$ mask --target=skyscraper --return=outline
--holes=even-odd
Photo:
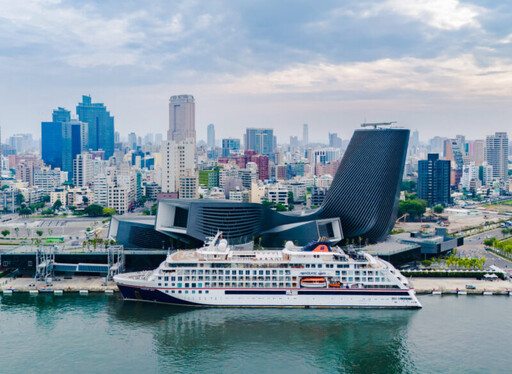
[[[337,133],[330,133],[328,134],[329,138],[329,147],[337,148],[341,148],[342,146],[342,140],[338,135]]]
[[[191,95],[179,95],[175,96],[171,96],[169,104],[169,128],[166,140],[178,142],[191,138],[196,140],[195,121],[195,98]]]
[[[208,149],[212,149],[215,148],[215,129],[214,124],[209,124],[207,128],[207,147]]]
[[[303,146],[307,146],[309,143],[308,125],[309,124],[304,124],[303,127]]]
[[[508,137],[506,132],[496,132],[495,135],[491,135],[486,137],[485,158],[486,162],[493,167],[493,177],[496,179],[507,179],[508,175]]]
[[[136,150],[137,148],[137,137],[135,133],[133,132],[132,132],[128,134],[128,143],[129,147],[133,150]]]
[[[109,159],[113,155],[114,149],[114,118],[107,109],[103,103],[92,103],[90,96],[83,96],[82,102],[77,105],[76,109],[79,120],[88,124],[88,145],[89,149],[96,151],[101,149],[105,151],[105,159]]]
[[[253,150],[262,155],[270,155],[274,151],[275,145],[275,138],[273,133],[273,129],[267,128],[247,128],[245,136],[245,151]]]
[[[68,172],[68,177],[73,179],[73,161],[76,156],[87,149],[88,137],[88,125],[75,119],[71,119],[69,111],[60,107],[52,112],[52,122],[42,122],[41,127],[41,144],[42,158],[45,164],[54,168],[59,168],[63,171]]]
[[[429,206],[433,206],[438,204],[449,205],[451,201],[450,192],[450,176],[451,162],[448,160],[440,160],[438,154],[428,154],[428,159],[418,161],[418,198],[422,199],[428,202]]]

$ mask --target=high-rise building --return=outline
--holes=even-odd
[[[167,140],[177,142],[184,141],[191,138],[196,140],[195,121],[195,98],[191,95],[178,95],[176,96],[171,96],[169,103],[169,128],[167,136]]]
[[[419,138],[419,134],[418,130],[414,130],[411,135],[410,144],[413,147],[418,147],[420,144]]]
[[[132,132],[128,134],[128,143],[129,147],[133,150],[136,150],[137,148],[137,135],[133,132]]]
[[[507,179],[508,175],[508,137],[506,132],[496,132],[495,135],[491,135],[486,137],[485,158],[486,162],[493,167],[493,177],[496,179]]]
[[[114,118],[107,109],[105,105],[101,103],[92,103],[91,96],[82,96],[82,102],[77,105],[76,109],[79,120],[88,124],[88,148],[94,151],[101,150],[105,151],[105,157],[107,160],[113,155],[114,149]]]
[[[304,124],[303,127],[303,146],[305,146],[306,147],[309,143],[309,137],[308,124]]]
[[[179,192],[180,199],[182,196],[180,189],[180,178],[185,177],[190,178],[197,175],[195,168],[195,143],[194,139],[190,139],[180,142],[168,141],[163,144],[162,151],[162,192],[167,193],[172,193]],[[188,178],[185,185],[190,186],[190,181]],[[187,197],[189,194],[187,191]]]
[[[338,135],[337,133],[330,133],[328,134],[329,138],[329,147],[334,148],[341,148],[342,146],[342,140]]]
[[[209,124],[207,128],[207,147],[208,149],[212,149],[215,148],[215,129],[214,124]]]
[[[247,128],[245,136],[245,151],[255,151],[262,155],[271,155],[275,148],[275,141],[274,136],[273,129],[267,128]]]
[[[470,154],[470,158],[477,166],[482,164],[484,161],[484,154],[485,144],[484,140],[474,140],[471,145]]]
[[[34,171],[34,185],[40,188],[44,194],[49,195],[49,194],[68,180],[67,172],[64,172],[59,169],[52,169],[49,167],[43,167]]]
[[[450,191],[450,178],[451,162],[448,160],[440,160],[438,154],[428,154],[428,160],[420,160],[418,163],[418,198],[425,200],[431,206],[441,204],[445,206],[450,204],[451,200]]]
[[[73,179],[75,187],[83,187],[87,186],[92,183],[94,178],[93,171],[93,162],[91,154],[87,153],[80,153],[73,161]]]

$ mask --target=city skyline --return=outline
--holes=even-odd
[[[3,30],[0,78],[4,88],[0,93],[4,109],[0,116],[5,138],[19,131],[35,133],[45,111],[57,104],[70,109],[83,92],[105,103],[116,118],[116,126],[122,133],[137,132],[150,128],[153,133],[166,132],[167,116],[166,103],[171,93],[189,93],[196,98],[198,139],[206,139],[206,125],[213,122],[218,127],[217,138],[227,137],[239,127],[274,127],[279,142],[299,134],[302,123],[310,124],[313,142],[315,133],[336,132],[345,139],[364,121],[397,120],[401,126],[419,130],[423,140],[446,131],[449,138],[463,132],[470,138],[485,138],[487,123],[492,118],[494,132],[506,131],[512,113],[509,104],[512,29],[507,21],[512,9],[508,4],[484,2],[389,0],[382,2],[371,1],[325,2],[312,6],[307,3],[291,4],[253,3],[236,4],[218,1],[204,5],[188,1],[173,7],[158,1],[142,8],[136,3],[124,3],[122,13],[110,2],[88,2],[87,6],[63,1],[43,2],[27,1],[3,2],[0,26]]]

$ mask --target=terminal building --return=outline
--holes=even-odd
[[[332,244],[347,239],[361,239],[373,243],[383,240],[393,228],[397,216],[399,196],[409,137],[409,129],[384,129],[378,128],[356,130],[341,161],[331,186],[321,206],[311,211],[281,213],[259,204],[202,199],[188,200],[169,199],[158,201],[157,216],[145,219],[113,216],[108,236],[129,249],[155,248],[162,249],[168,247],[172,239],[194,246],[220,231],[233,244],[257,242],[266,247],[281,247],[285,241],[292,240],[300,246],[326,236]]]

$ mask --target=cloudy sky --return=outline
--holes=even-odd
[[[509,130],[512,120],[512,4],[500,1],[417,0],[355,1],[248,0],[232,1],[211,0],[205,1],[120,1],[0,0],[0,123],[4,137],[19,132],[31,132],[39,139],[41,121],[50,120],[52,109],[62,106],[73,110],[83,94],[91,94],[94,101],[105,103],[115,117],[115,127],[123,135],[133,131],[143,135],[148,132],[165,132],[168,125],[168,98],[176,94],[193,94],[196,99],[196,126],[199,139],[205,139],[207,123],[216,124],[217,137],[241,136],[247,126],[275,127],[279,141],[287,141],[290,135],[299,135],[303,123],[310,124],[310,140],[327,141],[327,131],[336,132],[346,140],[361,122],[397,120],[401,126],[419,130],[421,138],[464,134],[470,138],[482,137],[492,132]]]

